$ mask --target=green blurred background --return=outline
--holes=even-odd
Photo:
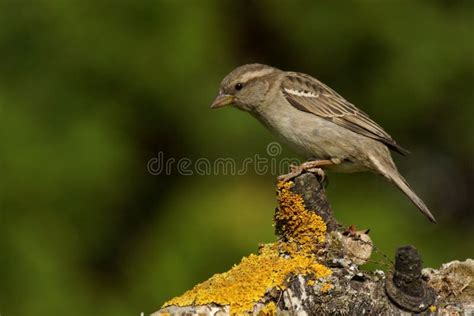
[[[355,1],[351,2],[277,1],[121,1],[1,0],[0,5],[0,164],[1,168],[0,233],[0,315],[134,315],[156,311],[162,303],[215,273],[227,270],[243,256],[256,251],[258,243],[274,241],[272,219],[275,204],[274,175],[210,176],[150,175],[146,163],[161,151],[167,157],[209,158],[232,157],[240,161],[255,154],[266,155],[265,148],[274,138],[250,115],[233,109],[208,110],[222,78],[233,68],[244,63],[259,62],[314,75],[370,114],[401,144],[413,152],[406,158],[394,155],[400,169],[439,220],[438,226],[428,222],[395,187],[370,174],[330,175],[328,193],[339,221],[371,229],[371,236],[382,252],[392,256],[397,245],[413,244],[421,251],[425,264],[436,267],[446,261],[474,256],[473,192],[474,160],[474,1]],[[294,157],[288,149],[284,156]]]

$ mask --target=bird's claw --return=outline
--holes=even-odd
[[[325,174],[323,170],[321,168],[317,167],[317,161],[309,161],[299,165],[290,165],[290,172],[287,174],[282,175],[278,176],[278,180],[281,181],[286,182],[291,180],[300,175],[304,172],[309,172],[315,174],[320,177],[320,181],[323,182],[325,179]]]
[[[283,182],[287,182],[291,180],[300,175],[303,171],[303,170],[300,164],[298,167],[297,165],[290,165],[290,172],[287,174],[282,175],[278,176],[278,180]]]
[[[320,180],[321,184],[322,183],[326,180],[326,176],[325,173],[322,168],[309,168],[311,169],[307,169],[307,171],[312,173],[318,176],[319,176]]]

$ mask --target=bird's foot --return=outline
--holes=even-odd
[[[317,160],[305,162],[300,165],[290,165],[290,173],[278,176],[278,180],[281,181],[286,182],[291,180],[305,172],[310,172],[315,174],[320,177],[320,181],[323,182],[325,179],[325,175],[324,171],[320,167],[328,164],[330,161],[324,160]]]

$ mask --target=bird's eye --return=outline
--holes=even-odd
[[[243,88],[243,84],[242,83],[238,83],[235,85],[235,89],[237,90],[241,90]]]

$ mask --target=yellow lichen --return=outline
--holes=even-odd
[[[437,307],[433,305],[431,305],[430,304],[429,309],[431,313],[435,313],[437,311]]]
[[[293,274],[313,275],[316,278],[325,277],[331,274],[330,269],[316,262],[314,257],[303,255],[296,255],[292,257],[282,257],[277,248],[277,243],[263,246],[258,255],[252,254],[244,259],[237,265],[227,272],[214,275],[208,280],[196,286],[191,290],[165,303],[165,306],[175,305],[179,306],[198,305],[213,303],[221,305],[230,305],[231,309],[231,313],[241,313],[250,311],[255,303],[269,290],[273,288],[284,289],[287,278]]]
[[[315,213],[305,209],[303,198],[299,195],[291,192],[292,182],[281,182],[277,183],[278,191],[277,190],[279,206],[274,218],[279,225],[278,231],[286,242],[284,246],[288,247],[285,250],[291,253],[303,251],[307,253],[315,251],[320,244],[324,243],[326,236],[326,226],[322,218]]]
[[[259,311],[258,315],[261,316],[269,316],[276,315],[277,313],[277,308],[275,303],[273,302],[271,302],[267,304]]]
[[[308,280],[306,283],[308,286],[313,286],[315,284],[315,280],[313,279]]]
[[[241,314],[251,311],[256,302],[260,300],[269,290],[274,289],[282,290],[286,288],[286,284],[289,277],[299,274],[311,277],[312,280],[329,276],[332,272],[329,268],[317,262],[315,251],[325,240],[326,226],[323,220],[316,214],[305,209],[303,199],[298,195],[290,191],[291,183],[280,183],[278,185],[278,198],[279,206],[274,220],[285,224],[281,228],[282,240],[274,243],[261,246],[257,255],[253,254],[243,258],[241,262],[225,273],[217,274],[178,297],[172,299],[164,304],[164,307],[174,305],[178,306],[203,305],[212,303],[222,305],[228,305],[232,314]],[[276,306],[269,303],[264,307],[265,311],[270,310],[276,310]]]
[[[332,287],[332,285],[328,283],[324,283],[321,287],[320,292],[323,293],[327,293]]]

